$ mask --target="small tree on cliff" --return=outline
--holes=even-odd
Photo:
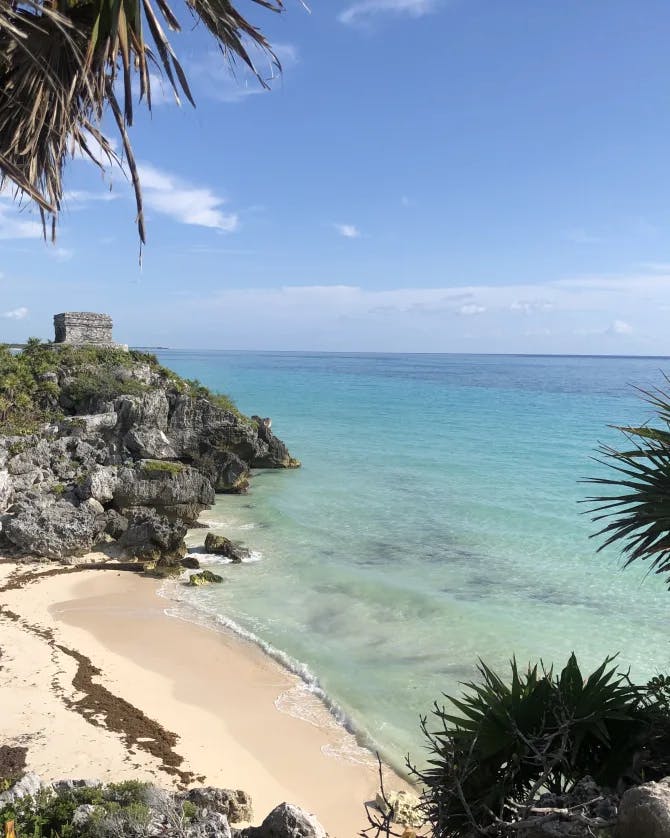
[[[626,439],[626,445],[620,450],[604,445],[599,448],[601,462],[611,467],[610,476],[593,478],[587,482],[608,488],[608,494],[587,498],[593,507],[594,519],[602,527],[595,535],[604,538],[599,550],[614,543],[621,545],[626,567],[638,560],[649,562],[649,571],[665,576],[670,588],[670,394],[656,388],[651,390],[640,390],[646,402],[653,408],[662,427],[656,428],[647,426],[637,427],[616,426]]]
[[[163,72],[178,101],[181,94],[194,105],[188,81],[165,29],[178,33],[182,26],[168,0],[0,0],[0,188],[9,180],[20,195],[37,203],[44,221],[50,216],[53,234],[63,197],[62,172],[67,158],[82,153],[102,167],[116,159],[112,146],[99,127],[104,114],[109,112],[118,131],[135,192],[139,238],[144,242],[144,223],[139,178],[127,130],[133,121],[133,100],[136,95],[151,109],[151,66]],[[253,49],[264,51],[278,70],[280,65],[262,33],[228,0],[185,0],[183,6],[194,22],[205,24],[222,53],[222,58],[233,62],[238,58],[252,70],[262,85],[266,85],[252,58]],[[283,0],[247,0],[275,13],[283,11]]]

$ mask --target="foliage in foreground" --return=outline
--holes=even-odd
[[[35,798],[26,797],[0,808],[0,825],[14,820],[17,838],[88,838],[111,838],[115,836],[137,836],[142,835],[149,820],[150,785],[135,781],[128,781],[100,787],[85,787],[62,790],[57,793],[49,789],[42,790]],[[82,805],[95,806],[92,816],[87,823],[73,823],[75,810]]]
[[[50,213],[54,228],[63,197],[62,171],[66,160],[80,153],[104,169],[105,163],[122,162],[100,129],[103,116],[108,112],[121,140],[126,165],[135,191],[138,229],[142,243],[145,237],[139,176],[127,129],[132,124],[134,99],[144,100],[151,110],[151,76],[162,72],[178,103],[180,92],[194,105],[188,82],[173,47],[174,33],[182,29],[181,17],[187,17],[187,30],[199,23],[209,31],[222,54],[222,60],[241,59],[256,75],[261,85],[268,85],[254,65],[254,53],[265,53],[276,68],[280,66],[263,35],[229,0],[188,0],[179,7],[162,0],[127,0],[79,0],[75,2],[20,2],[0,0],[0,189],[8,179],[38,206],[43,218]],[[250,0],[257,6],[276,12],[283,11],[283,0]]]
[[[35,432],[44,423],[58,421],[66,415],[74,415],[93,411],[101,404],[123,395],[139,395],[150,389],[143,379],[133,374],[140,367],[148,367],[167,391],[206,399],[215,406],[227,410],[243,421],[252,422],[241,414],[229,396],[214,394],[199,382],[183,379],[171,370],[161,367],[154,355],[132,350],[128,352],[116,348],[57,346],[31,338],[21,353],[14,353],[5,345],[0,345],[0,432],[4,435],[21,435]]]
[[[600,785],[615,789],[670,774],[670,724],[668,683],[661,677],[642,687],[632,684],[625,673],[618,672],[609,657],[584,680],[574,653],[558,675],[540,664],[521,672],[514,660],[511,664],[511,683],[506,683],[483,662],[479,663],[480,683],[467,683],[460,698],[446,696],[458,714],[435,704],[430,720],[421,720],[429,754],[426,768],[411,767],[415,777],[424,787],[424,810],[435,838],[453,838],[471,834],[506,835],[505,825],[522,817],[544,789],[562,795],[588,774]]]
[[[638,560],[648,561],[650,571],[664,575],[670,588],[670,394],[658,389],[648,391],[640,390],[645,400],[654,410],[662,428],[615,426],[627,439],[626,447],[621,451],[605,445],[600,448],[601,461],[612,468],[615,473],[608,477],[591,478],[588,482],[608,488],[609,494],[589,498],[594,514],[594,521],[604,523],[596,535],[605,538],[599,550],[611,544],[621,544],[625,567]]]

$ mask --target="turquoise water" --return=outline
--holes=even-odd
[[[208,517],[215,530],[245,543],[259,560],[241,566],[221,565],[224,586],[185,593],[202,614],[223,617],[286,655],[323,689],[354,726],[399,764],[408,751],[421,759],[420,715],[429,711],[434,700],[473,676],[477,657],[503,671],[510,657],[562,662],[573,649],[588,667],[614,651],[637,678],[670,667],[665,619],[670,601],[662,581],[637,568],[621,572],[616,551],[596,555],[597,543],[588,537],[594,528],[579,502],[591,491],[578,479],[596,474],[600,467],[590,459],[598,441],[618,441],[608,424],[646,422],[652,414],[629,386],[659,384],[670,362],[662,359],[427,355],[373,355],[164,351],[159,360],[177,371],[233,396],[243,411],[273,417],[273,429],[303,463],[301,471],[257,473],[249,495],[220,497]]]

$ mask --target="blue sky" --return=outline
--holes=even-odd
[[[35,216],[0,197],[0,338],[51,337],[51,315],[61,310],[99,310],[113,314],[117,338],[133,344],[252,349],[670,354],[670,156],[670,54],[667,49],[670,8],[665,0],[554,0],[312,0],[309,13],[295,0],[281,17],[240,2],[272,40],[285,71],[265,93],[240,69],[235,80],[201,29],[174,36],[174,44],[193,83],[198,109],[173,105],[166,87],[151,116],[141,114],[131,132],[143,176],[149,237],[140,271],[131,190],[119,171],[104,180],[90,163],[73,160],[66,171],[67,199],[56,246],[42,243]]]

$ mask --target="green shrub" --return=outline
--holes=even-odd
[[[174,475],[181,473],[184,468],[184,464],[178,462],[159,460],[145,460],[142,464],[143,471],[149,476],[152,474],[161,473],[168,473]]]
[[[9,820],[15,820],[17,838],[99,838],[122,835],[129,837],[143,835],[151,813],[147,804],[148,784],[132,780],[101,787],[84,787],[64,790],[57,793],[49,789],[42,790],[34,798],[26,797],[0,808],[0,825]],[[86,803],[97,807],[87,825],[74,827],[72,821],[75,810]]]
[[[537,797],[542,789],[562,794],[586,775],[591,775],[599,784],[612,787],[668,774],[670,751],[666,747],[670,731],[668,708],[649,685],[642,687],[630,683],[627,674],[617,672],[609,657],[585,680],[573,654],[560,674],[537,665],[521,673],[513,659],[511,684],[506,683],[481,661],[479,667],[481,682],[465,684],[461,698],[447,697],[459,715],[435,704],[430,725],[426,718],[421,721],[429,753],[426,769],[411,768],[416,778],[425,787],[425,813],[438,838],[465,835],[475,829],[485,829],[508,816],[510,806],[522,806]]]

